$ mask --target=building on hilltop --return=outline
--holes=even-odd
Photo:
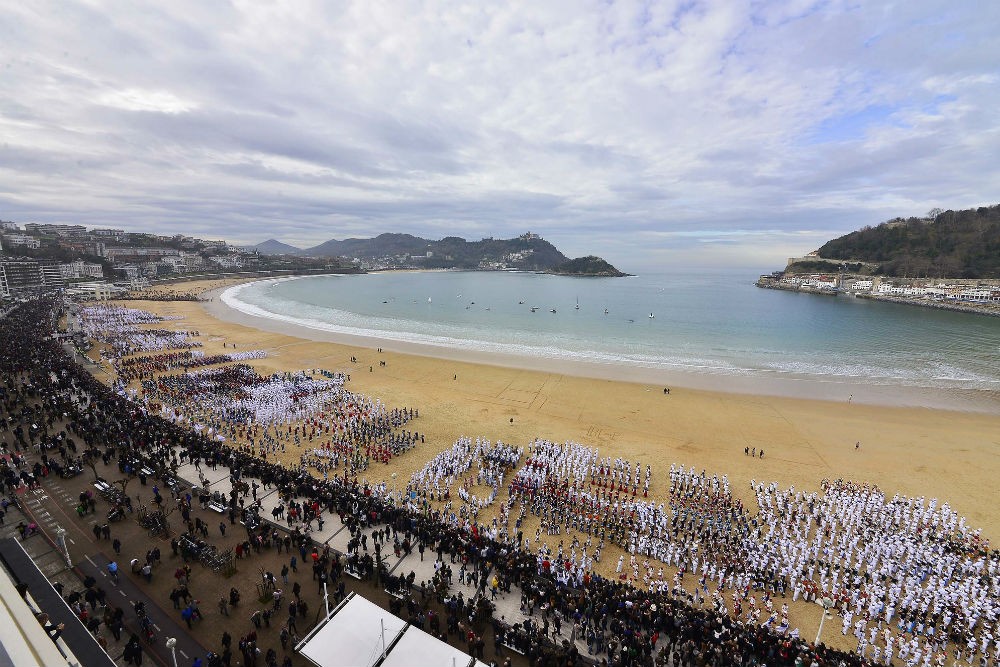
[[[84,235],[87,231],[85,226],[80,225],[47,224],[31,223],[27,223],[23,226],[26,232],[32,234],[52,234],[60,236],[65,236]]]
[[[125,230],[108,228],[95,228],[90,231],[90,235],[93,236],[112,240],[116,242],[124,242],[128,240],[129,235]]]
[[[219,266],[220,268],[227,269],[241,268],[243,266],[241,258],[235,255],[228,256],[224,255],[214,256],[208,258],[208,261]]]

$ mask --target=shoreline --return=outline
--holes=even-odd
[[[465,436],[522,447],[537,438],[556,443],[573,442],[598,450],[601,457],[620,458],[653,470],[649,498],[668,498],[670,486],[669,467],[676,465],[728,477],[734,497],[750,508],[756,505],[751,485],[772,483],[804,492],[819,491],[825,479],[877,486],[890,499],[896,494],[945,502],[987,538],[1000,536],[1000,515],[993,501],[996,475],[1000,473],[1000,417],[991,414],[816,400],[680,388],[666,396],[658,385],[589,378],[536,368],[530,370],[397,352],[368,339],[315,342],[310,330],[305,337],[270,332],[247,320],[245,324],[217,318],[212,309],[228,307],[216,302],[130,302],[129,306],[185,318],[175,326],[200,331],[206,355],[231,350],[264,349],[268,356],[249,362],[262,375],[314,368],[347,373],[349,390],[393,406],[420,410],[413,427],[427,442],[381,466],[370,467],[363,477],[398,490],[432,457]],[[294,466],[297,450],[275,459]]]
[[[751,396],[763,396],[861,404],[875,406],[917,408],[1000,415],[1000,392],[981,390],[866,383],[847,378],[783,375],[766,376],[762,374],[744,375],[658,368],[632,364],[626,365],[568,359],[556,359],[454,347],[345,333],[243,312],[226,304],[218,297],[233,284],[207,290],[199,294],[206,311],[218,320],[306,340],[359,347],[378,348],[402,354],[427,357],[439,360],[570,375],[575,377]],[[239,281],[245,284],[256,281]]]
[[[415,429],[427,436],[427,450],[395,460],[386,470],[370,472],[376,477],[397,473],[401,484],[430,457],[466,435],[522,445],[538,437],[555,442],[573,441],[599,448],[602,456],[621,457],[657,468],[651,495],[666,495],[666,468],[672,462],[730,476],[735,496],[751,503],[750,480],[771,480],[800,489],[818,489],[822,480],[840,478],[876,484],[887,492],[944,499],[988,535],[1000,536],[1000,513],[994,510],[992,490],[1000,470],[1000,418],[995,411],[963,411],[866,403],[856,393],[853,402],[810,399],[805,395],[808,382],[792,397],[767,395],[760,390],[746,393],[674,386],[669,396],[662,394],[663,384],[646,384],[633,371],[625,381],[576,375],[563,362],[525,367],[484,363],[480,355],[469,355],[468,361],[401,351],[406,348],[371,339],[330,334],[317,343],[318,330],[289,328],[284,322],[243,315],[217,300],[198,302],[129,302],[129,306],[186,318],[183,327],[201,330],[206,353],[222,352],[224,340],[241,349],[265,349],[269,355],[252,363],[263,374],[319,367],[349,374],[351,390],[380,399],[388,405],[419,407],[421,418]],[[766,459],[744,456],[744,448],[766,449]],[[207,292],[231,285],[227,280],[208,285]]]

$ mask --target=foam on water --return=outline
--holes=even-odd
[[[738,376],[844,379],[864,384],[1000,390],[1000,363],[991,352],[1000,342],[1000,320],[930,310],[923,324],[917,308],[882,309],[854,300],[737,288],[731,304],[704,305],[701,291],[723,300],[729,294],[707,278],[651,291],[651,283],[588,283],[590,321],[562,304],[577,321],[573,326],[542,313],[525,318],[526,305],[514,308],[519,292],[527,290],[540,302],[572,303],[572,292],[581,292],[580,283],[560,282],[552,276],[523,276],[513,281],[497,273],[457,277],[437,274],[409,274],[404,281],[398,276],[304,277],[273,279],[235,286],[222,293],[221,300],[236,311],[324,331],[383,340],[509,355]],[[603,300],[633,319],[594,317],[594,304]],[[648,309],[653,299],[667,322],[637,321],[639,309]],[[453,304],[471,302],[459,289],[487,295],[470,315]],[[422,310],[414,304],[427,298],[416,294],[434,293],[434,311]],[[394,313],[373,313],[375,302]],[[485,312],[488,301],[499,304],[495,312]],[[385,291],[399,290],[400,296],[378,296]],[[899,337],[900,328],[911,330],[908,338]],[[455,303],[438,304],[454,297]]]
[[[459,337],[470,332],[450,325],[438,325],[454,335],[431,335],[415,330],[424,326],[421,322],[397,318],[363,318],[347,311],[296,304],[295,310],[303,315],[294,315],[266,309],[241,300],[238,295],[249,283],[225,290],[220,299],[228,306],[245,314],[272,319],[323,331],[379,339],[449,348],[505,354],[524,357],[537,357],[612,364],[635,363],[643,366],[741,373],[746,370],[721,362],[705,359],[656,357],[623,353],[616,354],[594,350],[570,350],[550,345],[532,345],[524,343],[511,343]],[[275,304],[275,308],[280,308],[282,304]],[[273,282],[290,280],[285,278]]]

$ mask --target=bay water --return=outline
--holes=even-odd
[[[393,272],[267,280],[231,287],[221,297],[228,306],[249,314],[340,333],[460,349],[711,374],[768,378],[849,379],[852,383],[996,391],[1000,388],[1000,318],[879,302],[843,296],[824,296],[760,289],[753,284],[756,274],[745,272],[673,272],[621,278],[581,278],[528,273],[444,272]]]

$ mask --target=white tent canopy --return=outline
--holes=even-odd
[[[447,644],[435,638],[429,634],[411,626],[394,646],[392,651],[388,655],[380,667],[409,667],[415,665],[428,665],[454,667],[470,667],[475,664],[471,657],[462,651]]]
[[[298,651],[318,667],[487,667],[465,653],[413,626],[361,596],[352,593],[298,645]]]

